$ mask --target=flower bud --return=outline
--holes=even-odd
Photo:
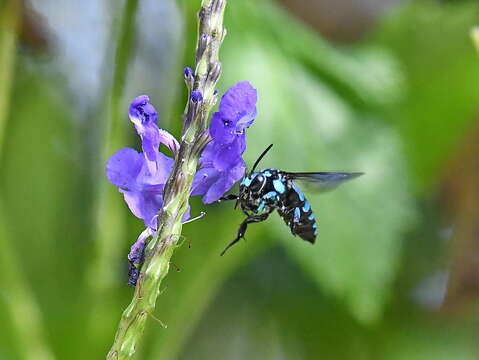
[[[194,84],[194,74],[193,70],[189,67],[186,67],[183,71],[184,79],[186,84],[189,89],[193,89],[192,88]]]
[[[201,102],[203,100],[203,96],[201,91],[195,90],[191,92],[190,98],[192,102],[196,104],[197,103]]]

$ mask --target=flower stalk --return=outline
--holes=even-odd
[[[197,169],[200,155],[209,140],[208,121],[210,111],[217,101],[217,96],[215,90],[216,84],[221,73],[221,65],[219,61],[219,50],[226,32],[223,26],[223,19],[226,0],[202,0],[201,8],[198,15],[199,22],[195,69],[193,73],[185,69],[185,79],[190,91],[182,134],[181,145],[176,155],[173,169],[165,186],[164,194],[164,206],[158,217],[158,230],[152,240],[148,244],[145,251],[145,259],[141,269],[133,298],[127,309],[123,312],[113,345],[107,356],[108,360],[116,360],[131,359],[141,338],[148,315],[153,313],[158,295],[161,282],[168,272],[171,258],[181,236],[182,222],[188,209],[188,200],[191,194],[193,179]]]

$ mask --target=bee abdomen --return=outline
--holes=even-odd
[[[296,186],[292,185],[285,194],[283,201],[283,207],[277,211],[283,218],[285,222],[290,228],[293,235],[296,235],[309,242],[314,243],[317,235],[317,226],[316,219],[309,203],[302,192]]]
[[[315,216],[311,209],[307,200],[306,199],[304,204],[301,208],[299,207],[295,208],[295,212],[296,216],[293,217],[293,221],[292,232],[296,235],[309,242],[314,243],[316,239],[317,233],[317,225]]]

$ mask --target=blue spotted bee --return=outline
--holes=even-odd
[[[241,181],[238,195],[231,194],[219,200],[236,200],[235,208],[239,205],[247,217],[240,225],[235,239],[222,251],[221,256],[231,247],[244,237],[248,224],[265,221],[271,213],[276,210],[290,229],[292,234],[301,238],[311,243],[315,242],[317,235],[317,223],[309,202],[299,188],[292,181],[297,180],[313,182],[320,192],[330,190],[348,180],[353,179],[363,174],[359,172],[348,173],[342,172],[288,172],[270,168],[255,172],[256,167],[273,145],[271,143],[258,158],[254,164],[252,169]]]

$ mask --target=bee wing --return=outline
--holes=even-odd
[[[324,192],[332,190],[341,184],[347,181],[358,177],[364,174],[364,173],[359,172],[296,172],[283,172],[287,177],[292,180],[298,180],[307,182],[312,183],[316,191]]]

